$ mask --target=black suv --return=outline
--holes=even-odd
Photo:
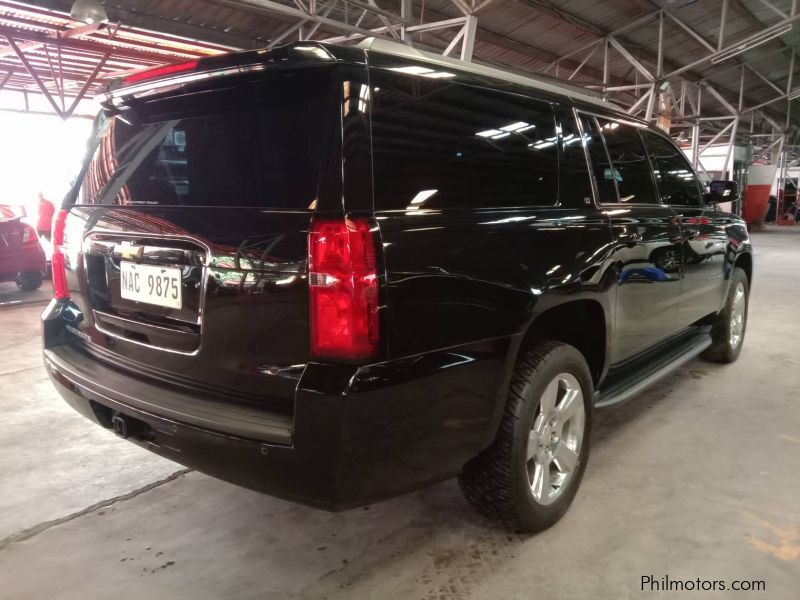
[[[83,168],[55,221],[54,298],[43,315],[44,359],[53,382],[65,400],[85,416],[154,452],[225,480],[317,507],[340,509],[370,503],[457,475],[468,502],[484,514],[530,532],[557,522],[575,496],[587,462],[593,408],[618,403],[698,354],[733,362],[742,348],[752,270],[751,246],[743,220],[719,210],[680,151],[665,135],[586,92],[439,57],[390,43],[373,41],[353,48],[306,42],[269,50],[223,55],[135,74],[111,88],[98,117]]]

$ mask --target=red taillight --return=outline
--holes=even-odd
[[[193,70],[198,66],[198,61],[191,61],[185,63],[175,64],[158,67],[130,75],[122,80],[125,85],[166,76]]]
[[[375,250],[372,230],[367,221],[358,219],[320,219],[313,222],[309,236],[309,273],[311,352],[315,358],[359,360],[376,356],[380,337],[378,311],[378,287]]]
[[[22,243],[24,246],[29,244],[33,245],[38,243],[38,235],[35,229],[30,225],[26,224],[23,226]]]
[[[66,279],[66,265],[63,245],[64,243],[64,234],[66,219],[68,214],[68,210],[62,210],[56,213],[53,225],[52,232],[52,239],[53,251],[51,261],[53,289],[53,298],[61,300],[70,298],[69,292]]]

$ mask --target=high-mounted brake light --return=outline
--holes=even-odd
[[[376,356],[380,337],[378,309],[378,287],[375,250],[372,230],[368,222],[362,219],[318,219],[313,222],[309,235],[309,274],[311,353],[316,358],[359,360]]]
[[[182,63],[163,66],[150,69],[137,73],[128,76],[123,79],[123,83],[126,85],[143,81],[164,77],[175,74],[194,70],[198,64],[198,60]]]
[[[64,300],[70,298],[66,277],[66,262],[63,245],[64,243],[64,233],[68,210],[60,210],[56,215],[53,223],[52,238],[53,251],[51,259],[52,278],[53,286],[53,298],[59,300]]]

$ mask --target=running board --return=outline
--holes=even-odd
[[[704,332],[681,341],[661,354],[660,359],[652,360],[638,368],[634,367],[629,369],[629,374],[622,375],[611,382],[609,388],[600,390],[595,404],[596,408],[603,408],[619,404],[634,397],[652,384],[693,359],[705,350],[713,343],[709,334]]]

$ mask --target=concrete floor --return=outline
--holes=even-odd
[[[18,288],[14,282],[4,282],[0,283],[0,308],[15,305],[47,302],[52,295],[52,284],[50,280],[46,278],[43,282],[41,287],[36,290],[27,291],[23,291]]]
[[[642,575],[676,579],[765,580],[766,593],[677,593],[683,598],[744,598],[797,599],[800,586],[800,312],[800,227],[756,233],[757,273],[745,348],[737,365],[722,366],[695,361],[624,407],[599,414],[593,438],[593,453],[581,491],[566,518],[551,530],[531,538],[508,533],[475,516],[463,502],[454,480],[362,510],[330,515],[233,487],[151,455],[78,417],[57,398],[40,363],[37,319],[41,305],[0,309],[0,597],[18,599],[175,598],[207,599],[372,598],[377,600],[655,598],[677,595],[640,592]]]

